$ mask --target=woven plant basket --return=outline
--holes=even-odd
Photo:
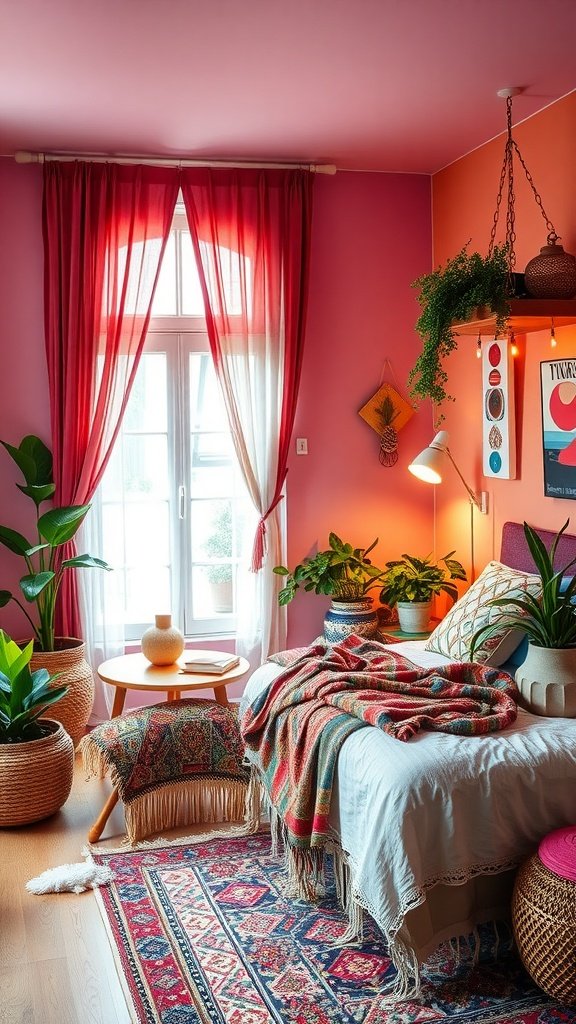
[[[50,728],[50,733],[42,738],[21,743],[0,744],[0,827],[24,825],[41,820],[55,813],[62,807],[69,795],[72,785],[74,761],[74,750],[71,739],[59,722],[41,718],[41,723]]]
[[[46,668],[51,675],[60,674],[52,685],[56,687],[67,685],[68,691],[64,697],[50,708],[51,718],[60,722],[72,739],[75,749],[85,733],[88,720],[92,709],[94,698],[94,682],[92,670],[85,658],[85,645],[82,640],[71,638],[58,638],[56,642],[57,648],[54,652],[34,652],[30,664],[31,670]]]
[[[512,917],[514,934],[520,956],[525,967],[538,986],[552,997],[569,1004],[576,1004],[576,883],[555,874],[542,863],[536,853],[519,870],[515,884],[512,902]]]

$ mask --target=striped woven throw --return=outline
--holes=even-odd
[[[333,647],[320,640],[304,651],[286,652],[272,658],[287,667],[245,710],[240,726],[244,742],[258,754],[260,772],[272,804],[283,823],[284,837],[291,847],[306,850],[325,845],[334,773],[338,753],[344,740],[356,729],[372,725],[405,742],[421,728],[472,737],[504,729],[516,719],[518,690],[510,676],[495,669],[472,663],[454,663],[430,670],[422,668],[378,643],[352,635]]]

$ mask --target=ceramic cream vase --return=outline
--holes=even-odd
[[[529,642],[527,657],[515,672],[515,680],[522,696],[524,707],[535,714],[547,717],[576,717],[576,647],[557,649],[541,648]]]
[[[182,653],[184,649],[184,638],[182,632],[172,624],[171,614],[157,614],[155,618],[155,625],[148,628],[143,635],[141,641],[141,648],[144,655],[152,664],[160,666],[173,664]]]

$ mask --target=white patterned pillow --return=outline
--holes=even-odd
[[[506,621],[509,611],[516,615],[523,613],[515,606],[490,606],[489,602],[495,598],[518,597],[527,592],[538,598],[542,589],[540,576],[515,570],[497,561],[491,561],[465,594],[458,600],[429,637],[425,649],[461,661],[470,661],[470,650],[472,638],[482,626]],[[475,661],[498,667],[507,660],[524,637],[520,629],[511,629],[504,625],[482,641],[473,654]]]

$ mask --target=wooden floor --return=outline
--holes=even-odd
[[[125,1001],[107,936],[93,892],[54,894],[39,896],[28,894],[25,882],[50,867],[81,861],[89,826],[97,816],[111,788],[108,781],[86,780],[81,765],[77,760],[73,790],[64,808],[50,819],[24,828],[0,829],[0,1024],[128,1024],[131,1020]],[[118,846],[123,836],[123,811],[117,807],[108,822],[99,848]]]

